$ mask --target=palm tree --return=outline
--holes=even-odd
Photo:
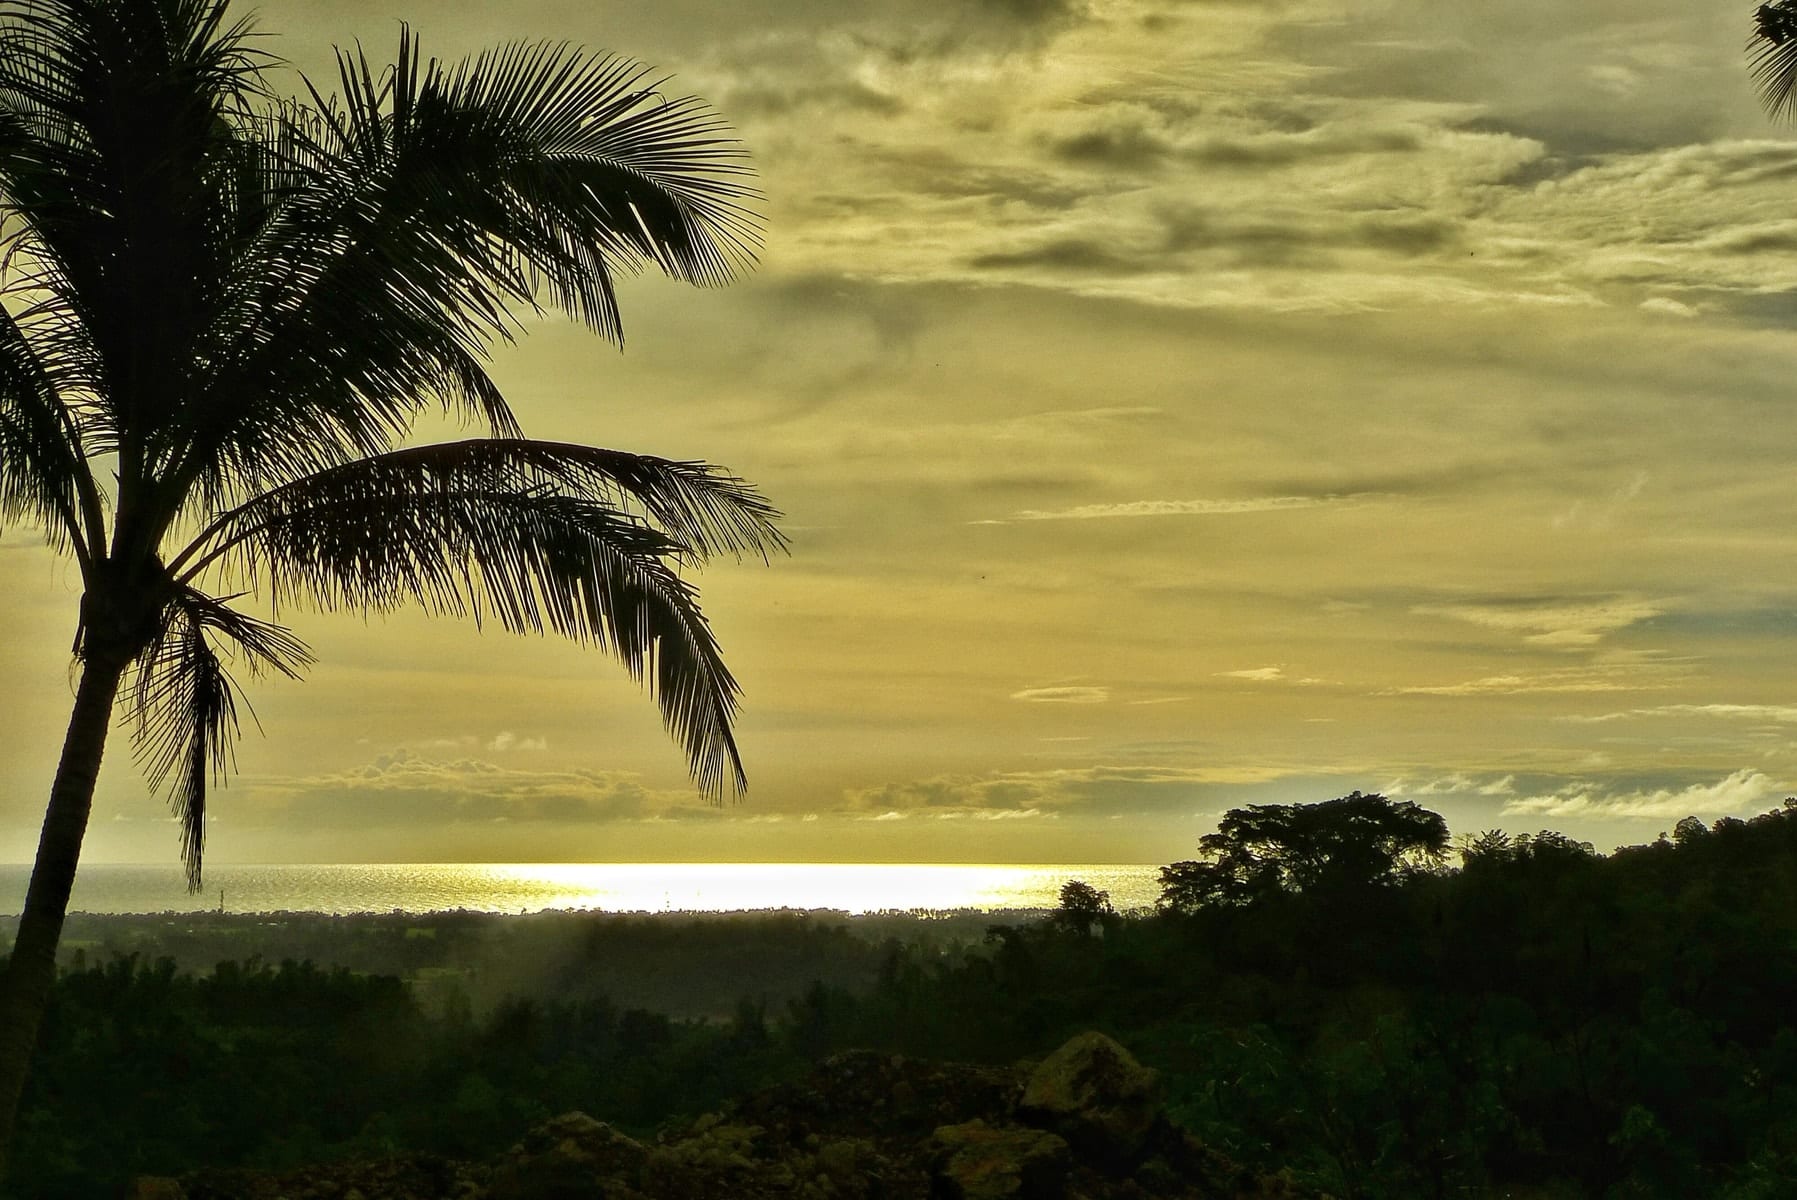
[[[1755,29],[1749,44],[1752,73],[1763,103],[1774,118],[1797,116],[1797,0],[1777,0],[1759,6],[1755,14]]]
[[[425,60],[404,28],[395,64],[378,70],[360,53],[338,55],[340,95],[277,99],[263,76],[272,60],[219,0],[0,0],[0,522],[34,524],[78,563],[84,589],[75,644],[80,679],[14,949],[0,987],[0,1170],[41,1014],[114,704],[125,706],[142,767],[177,815],[190,887],[199,887],[208,791],[229,767],[239,699],[229,668],[297,675],[311,658],[290,630],[231,606],[251,589],[280,604],[372,612],[414,602],[435,613],[491,618],[510,631],[552,631],[608,650],[652,690],[701,787],[716,800],[745,782],[732,728],[738,691],[681,569],[719,553],[762,555],[783,545],[772,508],[745,482],[709,465],[527,439],[485,368],[488,350],[522,331],[518,312],[560,311],[621,342],[614,277],[649,266],[692,284],[720,284],[751,264],[759,232],[740,152],[700,101],[664,98],[641,66],[562,45],[514,45],[451,65]],[[407,444],[415,419],[438,409],[477,425],[484,436],[442,444]]]

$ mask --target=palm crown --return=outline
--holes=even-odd
[[[338,56],[338,95],[279,102],[264,87],[265,56],[244,24],[228,24],[222,0],[15,0],[0,10],[0,203],[6,252],[0,332],[0,519],[37,522],[79,561],[85,589],[77,648],[87,670],[123,674],[140,760],[180,815],[190,884],[198,886],[208,783],[226,768],[238,710],[228,663],[294,675],[310,657],[287,629],[236,610],[216,591],[262,589],[278,604],[382,611],[407,603],[603,645],[650,684],[701,785],[714,795],[744,781],[731,726],[738,691],[679,566],[721,551],[763,553],[781,544],[772,509],[744,482],[709,466],[527,439],[485,368],[488,349],[519,332],[519,311],[558,309],[621,341],[614,277],[648,267],[696,284],[722,283],[751,262],[758,232],[740,151],[697,100],[665,98],[638,65],[560,45],[514,45],[449,67],[424,58],[403,29],[396,64],[379,72],[360,54]],[[414,420],[439,408],[485,427],[478,440],[407,447]]]

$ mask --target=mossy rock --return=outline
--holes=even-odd
[[[931,1136],[932,1162],[932,1195],[943,1200],[1061,1200],[1072,1159],[1066,1141],[1054,1134],[1034,1129],[989,1126],[984,1120],[977,1119],[963,1124],[939,1127]]]
[[[1086,1032],[1068,1041],[1037,1066],[1027,1081],[1017,1111],[1024,1121],[1063,1135],[1076,1149],[1120,1165],[1138,1160],[1163,1118],[1158,1075],[1138,1062],[1124,1047],[1102,1033]]]

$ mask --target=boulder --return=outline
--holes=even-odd
[[[640,1143],[583,1113],[571,1111],[530,1131],[494,1168],[488,1191],[493,1200],[589,1200],[592,1196],[627,1195],[650,1152]]]
[[[1059,1200],[1065,1193],[1065,1182],[1072,1163],[1068,1145],[1061,1137],[1041,1130],[990,1126],[979,1118],[962,1124],[939,1127],[930,1137],[932,1196],[945,1200]]]
[[[1078,1150],[1117,1167],[1139,1160],[1162,1117],[1157,1074],[1139,1064],[1125,1048],[1102,1033],[1088,1032],[1075,1036],[1039,1064],[1026,1082],[1017,1115],[1027,1123],[1058,1133]]]

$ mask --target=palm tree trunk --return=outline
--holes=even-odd
[[[72,715],[51,792],[36,859],[11,958],[0,981],[0,1180],[5,1178],[16,1114],[40,1025],[55,980],[56,952],[75,875],[117,691],[126,665],[125,659],[90,654],[83,665]]]

